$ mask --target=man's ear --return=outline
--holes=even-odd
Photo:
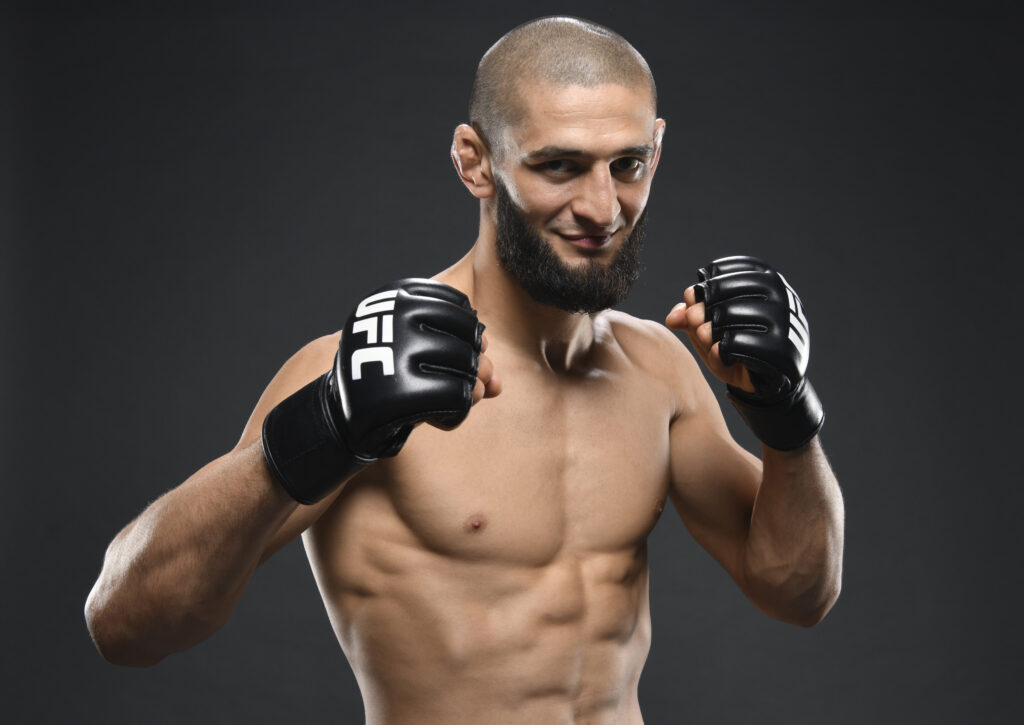
[[[656,169],[660,160],[663,139],[666,127],[666,123],[663,119],[659,118],[655,120],[654,137],[654,156],[651,163],[651,172],[653,173]]]
[[[494,195],[494,187],[490,153],[481,137],[473,127],[467,124],[460,124],[455,130],[451,150],[451,157],[456,170],[462,182],[474,197],[484,199]]]

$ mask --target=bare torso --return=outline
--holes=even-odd
[[[644,365],[641,323],[610,313],[596,324],[596,343],[580,373],[559,373],[518,356],[492,336],[488,353],[506,381],[502,395],[475,407],[467,421],[453,432],[419,425],[398,457],[379,462],[352,480],[334,503],[303,538],[336,633],[360,684],[369,723],[641,723],[636,689],[650,641],[646,538],[660,516],[668,493],[669,425],[675,410],[675,394]]]

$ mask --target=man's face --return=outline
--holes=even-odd
[[[504,162],[496,168],[496,217],[499,260],[535,300],[573,312],[594,312],[620,302],[639,272],[638,252],[643,240],[645,211],[652,177],[658,158],[664,122],[655,118],[648,89],[632,89],[614,84],[591,88],[538,86],[523,93],[524,121],[506,130]]]
[[[497,253],[501,265],[535,301],[570,312],[592,313],[615,306],[625,298],[640,273],[639,253],[645,237],[647,209],[641,212],[631,231],[607,264],[594,260],[573,264],[562,261],[547,242],[526,222],[525,215],[513,203],[503,184],[496,182],[497,215]]]

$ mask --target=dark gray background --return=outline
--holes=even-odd
[[[537,15],[569,11],[608,24],[632,40],[654,68],[669,132],[652,199],[646,273],[623,308],[660,320],[703,261],[732,252],[764,255],[784,270],[808,307],[815,342],[811,373],[829,414],[823,439],[845,490],[848,520],[844,592],[824,624],[805,631],[759,615],[668,509],[650,541],[654,643],[639,693],[648,723],[1010,722],[1020,669],[1019,472],[1008,463],[1020,429],[1010,391],[1019,388],[1013,275],[1021,267],[1019,18],[1005,7],[972,4],[707,2],[671,5],[615,2],[422,5],[252,2],[141,10],[129,5],[4,7],[2,125],[3,421],[3,692],[18,722],[362,722],[362,707],[352,674],[334,638],[299,543],[291,545],[260,570],[230,623],[208,642],[144,671],[107,666],[93,650],[80,613],[108,540],[150,501],[234,444],[261,390],[282,362],[308,339],[336,330],[362,291],[396,277],[433,274],[463,254],[475,236],[477,209],[449,168],[448,149],[479,56],[503,31]],[[729,423],[745,445],[753,442],[729,409]]]

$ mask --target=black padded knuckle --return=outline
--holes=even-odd
[[[393,283],[393,285],[400,288],[412,296],[425,297],[444,301],[465,309],[471,309],[468,298],[463,292],[444,283],[434,280],[422,278],[407,278]]]
[[[759,272],[764,271],[769,271],[772,269],[769,264],[760,258],[748,255],[731,255],[714,260],[707,268],[713,270],[712,276],[717,276],[736,272],[753,271]]]

